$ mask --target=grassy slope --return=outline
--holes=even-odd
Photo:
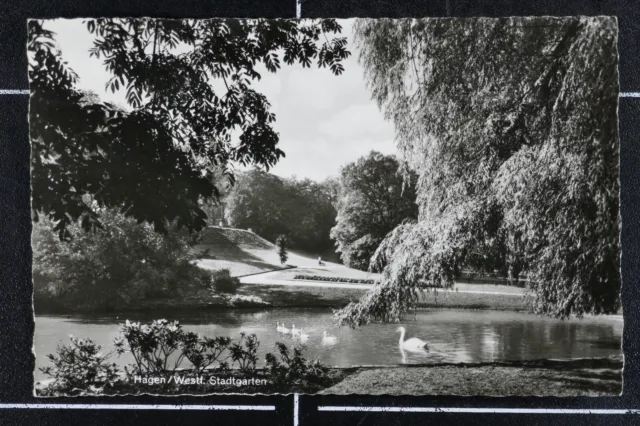
[[[274,245],[249,231],[228,228],[208,227],[203,233],[201,241],[193,250],[193,256],[199,259],[195,263],[202,268],[214,270],[229,269],[232,276],[240,276],[275,270],[282,267],[279,263],[264,254],[271,251],[275,252]]]
[[[249,231],[229,228],[209,227],[203,233],[203,239],[194,249],[194,257],[204,256],[196,261],[199,267],[215,270],[225,268],[230,269],[232,276],[241,276],[277,270],[282,270],[273,278],[284,279],[293,279],[294,274],[301,274],[335,276],[354,278],[365,278],[371,275],[365,272],[352,269],[340,264],[328,262],[323,266],[318,265],[316,255],[289,251],[287,267],[296,267],[296,271],[290,271],[284,268],[281,264],[274,244]],[[208,249],[208,256],[203,255]]]

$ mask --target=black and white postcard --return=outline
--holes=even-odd
[[[604,396],[621,394],[623,369],[620,251],[617,20],[612,17],[524,17],[491,19],[167,19],[113,18],[30,20],[28,24],[34,309],[35,395],[42,397],[149,394],[336,394],[546,396]]]

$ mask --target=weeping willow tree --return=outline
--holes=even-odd
[[[417,174],[418,221],[402,224],[389,233],[371,259],[370,268],[383,273],[381,281],[359,301],[337,312],[338,322],[355,326],[372,321],[395,321],[416,304],[429,288],[450,288],[463,268],[500,271],[513,280],[526,280],[534,312],[560,318],[614,312],[620,307],[619,180],[617,25],[615,18],[521,18],[487,19],[358,20],[354,26],[356,45],[369,89],[387,118],[395,123],[397,147],[408,167]]]

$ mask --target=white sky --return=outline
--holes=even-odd
[[[287,154],[270,172],[285,177],[295,176],[321,180],[339,173],[340,167],[374,150],[387,154],[395,153],[393,125],[385,120],[366,88],[362,68],[357,62],[358,53],[352,43],[352,30],[353,20],[339,20],[343,28],[342,35],[348,37],[348,48],[352,54],[344,63],[345,71],[341,76],[334,76],[328,69],[304,68],[300,65],[289,66],[283,63],[282,68],[275,73],[261,72],[262,79],[253,83],[254,89],[265,95],[272,105],[272,110],[276,115],[275,130],[280,136],[279,148]],[[46,22],[45,27],[55,32],[57,41],[64,58],[80,78],[78,85],[80,89],[94,91],[105,101],[126,105],[123,89],[114,94],[105,90],[105,85],[110,76],[99,59],[89,57],[88,51],[93,42],[93,37],[87,30],[81,19],[69,20],[60,19]]]

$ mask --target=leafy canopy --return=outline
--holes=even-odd
[[[417,218],[418,210],[416,203],[415,179],[404,181],[400,164],[394,156],[386,156],[373,151],[358,160],[345,166],[341,171],[340,186],[337,204],[337,215],[336,224],[331,230],[331,236],[336,242],[337,248],[345,265],[365,271],[369,266],[369,260],[385,236],[404,220]]]
[[[461,268],[498,269],[513,279],[527,278],[535,312],[562,318],[572,315],[612,313],[620,307],[619,182],[617,28],[613,18],[510,18],[461,20],[359,20],[356,24],[356,41],[371,93],[386,115],[396,125],[398,149],[418,175],[417,198],[420,212],[417,224],[401,224],[384,241],[372,259],[374,269],[383,269],[383,282],[361,300],[338,313],[340,322],[356,325],[374,320],[395,321],[418,301],[428,286],[450,287]]]
[[[89,193],[99,206],[116,207],[137,220],[152,223],[157,230],[164,231],[166,222],[176,220],[179,226],[197,230],[205,225],[206,215],[199,206],[199,200],[218,196],[210,175],[220,171],[232,176],[232,163],[270,168],[285,154],[277,148],[278,136],[273,127],[275,117],[265,96],[252,89],[252,82],[261,78],[260,65],[273,74],[283,63],[327,67],[335,76],[343,73],[342,61],[350,55],[344,37],[331,37],[342,30],[335,20],[248,20],[226,19],[197,20],[123,19],[87,19],[86,25],[94,40],[90,55],[101,59],[112,77],[107,84],[108,90],[126,92],[126,111],[107,103],[87,102],[84,94],[76,88],[77,76],[65,63],[56,47],[54,33],[45,29],[42,21],[29,21],[30,132],[33,150],[32,178],[33,210],[49,216],[55,223],[61,238],[69,238],[68,225],[81,217],[85,230],[99,226],[98,212],[82,200]]]

